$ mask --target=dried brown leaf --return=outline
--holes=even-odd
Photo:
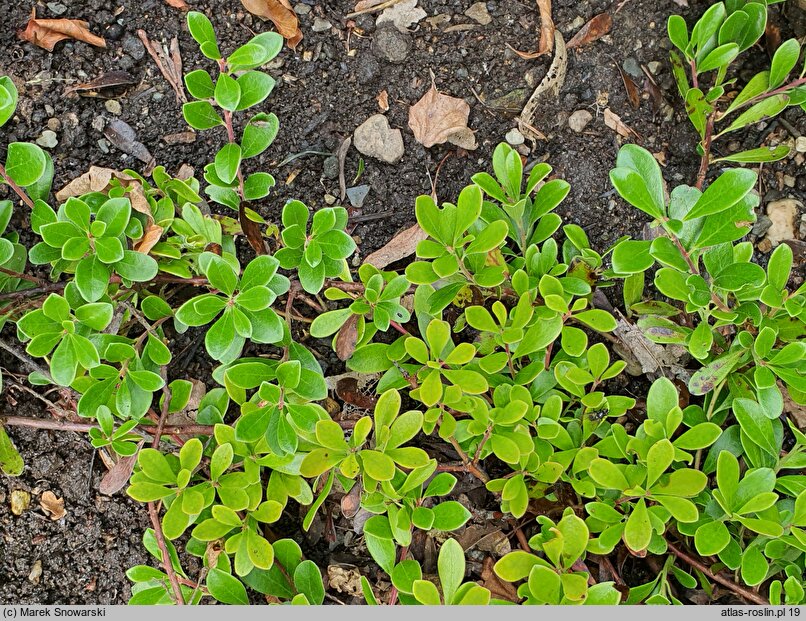
[[[340,505],[341,511],[344,516],[349,519],[353,518],[357,513],[360,507],[362,485],[357,481],[352,487],[350,491],[341,498]]]
[[[427,148],[450,141],[455,144],[454,139],[461,139],[463,131],[467,130],[467,123],[469,118],[470,106],[465,100],[440,93],[432,82],[432,88],[415,104],[409,109],[409,126],[412,130],[417,141]],[[468,149],[475,148],[475,139],[471,148],[464,143],[458,146]]]
[[[299,44],[303,37],[296,14],[293,10],[288,2],[283,2],[280,0],[241,0],[244,7],[251,13],[263,19],[272,21],[280,34],[286,39],[289,47],[293,49]]]
[[[612,17],[607,13],[602,13],[595,16],[582,27],[566,45],[567,49],[572,49],[586,45],[600,38],[611,31],[612,25]]]
[[[537,0],[541,23],[540,30],[540,38],[538,46],[538,55],[542,55],[552,53],[554,46],[554,36],[555,28],[552,16],[552,7],[551,0]]]
[[[166,4],[174,8],[182,10],[188,10],[190,8],[184,0],[165,0]]]
[[[377,401],[377,397],[365,394],[360,390],[357,379],[351,377],[344,377],[337,382],[336,387],[336,395],[344,402],[365,410],[373,410]]]
[[[356,12],[369,10],[387,2],[387,0],[360,0],[356,3],[355,10]]]
[[[65,89],[64,93],[65,97],[76,92],[85,97],[97,97],[101,96],[101,92],[137,84],[137,82],[128,72],[116,70],[107,72],[88,82],[71,86]]]
[[[145,254],[148,254],[153,247],[158,243],[164,230],[163,228],[155,224],[150,224],[146,229],[142,238],[134,244],[133,249],[138,252]]]
[[[40,500],[40,503],[43,510],[51,519],[55,521],[60,519],[66,515],[66,512],[64,508],[64,498],[57,498],[52,491],[49,490],[42,493]]]
[[[383,269],[390,264],[407,257],[411,255],[415,252],[417,244],[429,236],[423,231],[419,224],[415,224],[394,236],[387,244],[378,250],[370,254],[364,261],[364,263],[370,264],[379,269]]]
[[[138,446],[138,450],[134,455],[121,458],[106,474],[101,481],[99,487],[100,493],[110,496],[123,488],[128,482],[136,462],[141,444]]]
[[[113,177],[132,179],[132,178],[113,169],[94,166],[91,166],[88,172],[73,180],[66,186],[56,193],[56,198],[60,203],[64,202],[71,197],[75,197],[92,192],[104,192],[108,188],[109,184]]]
[[[630,76],[618,65],[616,66],[621,76],[629,102],[634,109],[638,109],[640,106],[640,95],[637,86]]]
[[[269,253],[264,239],[259,224],[248,217],[246,213],[246,209],[250,204],[245,201],[240,203],[239,212],[239,220],[242,231],[250,245],[258,255],[264,255]]]
[[[98,47],[106,48],[106,43],[104,39],[90,32],[88,22],[82,20],[68,19],[37,19],[34,8],[25,29],[18,32],[19,38],[51,52],[56,44],[67,39],[79,40]]]
[[[513,584],[502,580],[495,574],[493,558],[488,556],[484,559],[481,577],[481,585],[489,590],[493,597],[516,603],[521,601]]]
[[[355,350],[357,339],[357,325],[358,315],[352,313],[347,320],[338,331],[335,342],[335,350],[340,360],[345,361],[350,358]]]
[[[379,107],[381,111],[385,112],[389,110],[388,93],[386,90],[382,90],[378,95],[376,99]]]
[[[608,108],[604,109],[604,120],[606,125],[623,137],[628,138],[640,138],[639,134],[623,122],[622,119]]]

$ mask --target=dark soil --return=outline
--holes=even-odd
[[[488,0],[491,24],[447,33],[423,21],[411,35],[412,47],[405,62],[392,65],[373,54],[374,16],[355,19],[364,36],[348,35],[346,15],[354,5],[353,0],[301,0],[312,9],[300,19],[305,38],[295,52],[285,49],[273,71],[278,85],[265,106],[278,114],[282,129],[272,148],[248,165],[248,171],[267,170],[277,178],[276,192],[254,207],[269,220],[277,221],[283,201],[294,196],[315,209],[325,205],[325,194],[339,197],[339,180],[325,175],[323,155],[306,155],[280,166],[285,158],[308,151],[331,153],[369,116],[378,112],[377,95],[387,90],[390,124],[403,130],[406,154],[397,166],[369,160],[359,182],[372,186],[361,215],[385,214],[355,227],[361,257],[380,247],[398,231],[412,223],[415,197],[429,192],[439,164],[447,155],[435,181],[439,200],[452,201],[474,172],[488,169],[492,150],[517,123],[514,119],[548,67],[551,59],[522,60],[506,46],[527,52],[536,49],[540,22],[533,0]],[[616,198],[607,179],[622,140],[604,124],[602,112],[607,106],[640,136],[640,143],[665,159],[667,182],[692,184],[698,164],[695,133],[686,120],[670,72],[664,26],[669,13],[683,11],[687,18],[700,13],[707,2],[692,2],[692,9],[682,9],[671,0],[627,0],[617,14],[618,2],[554,0],[554,19],[567,41],[584,21],[605,10],[614,15],[612,33],[579,51],[570,51],[566,83],[557,101],[546,101],[533,122],[548,138],[527,155],[529,160],[549,161],[556,175],[571,182],[572,191],[557,213],[586,230],[594,248],[603,251],[622,235],[640,235],[645,217]],[[20,90],[20,107],[0,142],[35,140],[48,128],[56,131],[59,143],[52,151],[58,189],[93,165],[143,170],[144,164],[101,141],[103,125],[113,117],[102,98],[64,97],[64,89],[112,70],[127,70],[139,83],[117,98],[123,119],[159,162],[173,172],[188,163],[199,173],[224,140],[223,129],[198,133],[193,144],[168,145],[162,137],[187,130],[174,94],[137,37],[138,28],[160,44],[178,35],[185,69],[211,68],[187,33],[182,13],[159,0],[131,0],[118,15],[119,2],[108,0],[71,0],[65,17],[86,19],[94,32],[107,37],[107,50],[76,42],[59,43],[52,54],[16,39],[34,4],[40,17],[58,17],[44,3],[27,0],[0,6],[0,74],[10,74]],[[119,493],[110,498],[98,494],[97,485],[104,471],[86,438],[70,433],[13,430],[9,432],[27,462],[23,477],[0,479],[0,603],[125,603],[131,592],[125,569],[150,560],[140,542],[148,521],[145,508]],[[480,147],[469,154],[446,146],[424,149],[408,129],[408,110],[431,86],[430,70],[441,92],[466,99],[471,106],[470,124]],[[324,519],[302,538],[298,522],[286,520],[278,526],[279,536],[295,536],[323,569],[337,562],[364,567],[368,555]],[[192,7],[211,16],[226,54],[268,26],[252,18],[237,0],[188,0]],[[783,197],[806,198],[806,177],[795,159],[763,169],[764,202]],[[667,105],[644,98],[638,111],[630,106],[618,67],[659,62],[655,78]],[[791,138],[777,120],[739,136],[740,144],[719,143],[721,151]],[[441,13],[453,16],[448,26],[475,23],[463,14],[474,0],[419,0],[430,18]],[[5,386],[1,411],[42,416],[44,409],[28,395]],[[48,488],[65,500],[66,518],[53,522],[39,509],[39,494]],[[11,490],[32,491],[32,507],[18,518],[9,512]],[[570,130],[567,120],[574,110],[588,109],[594,117],[582,134]],[[801,25],[771,9],[785,39]],[[351,148],[345,165],[348,186],[358,171],[359,154]],[[182,375],[211,368],[198,349]],[[790,126],[806,134],[806,119],[792,110],[783,116]],[[483,510],[484,496],[464,481],[460,489]],[[320,34],[311,31],[315,16],[330,20],[334,29]],[[12,224],[24,232],[28,227],[24,209],[17,209]],[[4,369],[21,373],[18,362],[3,356]],[[200,340],[197,333],[176,344],[181,348]],[[29,578],[37,560],[42,562],[42,576]],[[785,176],[795,178],[795,188],[786,187]],[[2,337],[14,338],[8,327]]]

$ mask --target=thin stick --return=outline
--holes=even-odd
[[[96,428],[98,424],[88,423],[81,423],[38,418],[23,416],[12,416],[0,415],[0,425],[25,427],[48,430],[71,431],[81,433],[88,433],[92,428]],[[189,425],[181,425],[163,426],[161,434],[193,435],[212,435],[215,427],[206,425],[191,424]],[[144,434],[153,435],[149,425],[140,425],[134,429]]]
[[[170,559],[170,556],[165,541],[156,507],[155,502],[148,502],[148,511],[155,533],[155,537],[163,559],[162,565],[165,570],[173,589],[177,605],[185,605],[180,585]]]
[[[29,368],[41,374],[50,380],[51,378],[49,372],[37,363],[27,354],[21,349],[13,345],[8,344],[4,340],[0,340],[0,347],[10,353],[14,356]]]
[[[769,601],[760,595],[737,584],[731,580],[713,572],[705,565],[701,562],[667,541],[668,550],[677,557],[703,573],[709,578],[721,584],[735,593],[759,605],[769,605]]]
[[[3,178],[9,185],[12,189],[29,208],[33,209],[34,205],[33,201],[28,196],[23,189],[14,182],[8,175],[5,168],[0,164],[0,174]]]
[[[12,270],[6,268],[0,267],[0,273],[2,273],[17,279],[23,279],[31,282],[36,284],[40,286],[46,284],[42,279]]]

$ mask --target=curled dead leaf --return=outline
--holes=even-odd
[[[419,224],[415,224],[394,236],[388,243],[378,250],[370,254],[363,262],[372,265],[379,269],[383,269],[390,264],[409,256],[415,252],[417,244],[428,237]]]
[[[340,360],[345,361],[350,358],[355,350],[357,339],[357,325],[358,315],[352,313],[339,330],[335,342],[335,350]]]
[[[66,512],[64,508],[64,499],[56,497],[56,496],[52,491],[48,490],[41,494],[40,503],[43,510],[51,519],[55,521],[60,519],[66,515]]]
[[[239,220],[241,227],[243,233],[249,243],[258,255],[263,255],[268,254],[268,250],[258,223],[248,217],[246,210],[250,204],[245,201],[240,204],[239,211]]]
[[[472,145],[468,137],[468,130],[467,123],[469,118],[470,106],[465,100],[440,93],[433,82],[430,90],[415,104],[409,109],[409,126],[412,130],[417,141],[427,148],[446,142],[450,142],[468,150],[476,149],[475,138],[472,138]]]
[[[607,107],[604,111],[604,121],[607,126],[615,131],[624,138],[633,138],[640,139],[640,135],[634,130],[624,123],[620,117],[614,113]]]
[[[286,39],[289,47],[293,49],[299,44],[303,37],[296,14],[287,0],[241,0],[244,8],[261,19],[272,21],[277,29],[278,33]]]
[[[48,51],[52,52],[56,44],[67,39],[75,39],[99,47],[106,48],[106,43],[104,39],[90,32],[88,22],[82,20],[68,19],[36,19],[36,11],[34,7],[25,29],[18,31],[18,37]]]
[[[142,238],[134,244],[133,249],[138,252],[145,254],[148,254],[153,247],[158,243],[164,230],[163,228],[155,224],[152,224],[147,227]]]
[[[541,23],[540,32],[540,39],[538,47],[538,55],[552,53],[554,45],[554,36],[555,28],[552,16],[552,7],[551,0],[537,0]]]
[[[609,33],[612,27],[612,17],[607,13],[602,13],[595,16],[584,25],[568,43],[565,47],[572,49],[584,46],[596,40]]]
[[[373,410],[377,402],[378,398],[374,396],[365,394],[360,390],[358,382],[354,377],[345,377],[337,381],[336,388],[336,395],[343,401],[356,407],[367,410]]]

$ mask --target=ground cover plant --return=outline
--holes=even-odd
[[[785,401],[806,403],[803,369],[806,290],[788,288],[795,258],[788,244],[779,245],[762,268],[745,238],[757,216],[756,171],[738,165],[708,176],[710,165],[773,161],[786,153],[759,147],[723,159],[710,156],[713,139],[805,102],[803,57],[795,39],[781,44],[770,66],[725,102],[729,64],[763,35],[767,7],[761,3],[715,3],[690,31],[676,16],[668,21],[678,84],[701,142],[698,178],[667,190],[656,157],[638,145],[623,145],[610,175],[616,193],[651,219],[652,239],[624,239],[598,252],[584,230],[555,213],[570,190],[545,162],[526,168],[520,154],[506,143],[496,147],[488,171],[477,172],[451,204],[418,197],[414,214],[424,234],[413,261],[398,270],[349,263],[357,244],[347,232],[348,212],[340,205],[312,210],[297,199],[284,204],[276,236],[249,203],[269,197],[276,180],[248,163],[272,144],[281,121],[272,113],[254,112],[274,88],[274,78],[259,69],[281,52],[282,36],[263,32],[225,56],[212,24],[202,13],[188,12],[187,27],[214,71],[195,70],[184,77],[193,100],[183,107],[187,124],[201,132],[222,128],[226,139],[200,179],[175,177],[157,166],[148,178],[128,169],[102,192],[81,193],[51,207],[52,161],[36,144],[11,143],[0,174],[21,201],[0,203],[0,229],[5,229],[14,208],[29,210],[32,231],[42,240],[27,248],[11,230],[0,239],[4,323],[12,324],[35,368],[27,379],[34,386],[55,385],[73,395],[94,447],[108,451],[129,497],[147,505],[152,525],[142,539],[155,564],[130,567],[131,604],[249,603],[260,596],[273,603],[322,604],[327,595],[321,570],[293,538],[277,536],[283,520],[298,519],[304,532],[329,515],[328,499],[340,498],[342,512],[364,515],[360,533],[379,574],[358,577],[360,596],[367,604],[475,605],[511,601],[527,604],[680,604],[680,589],[724,587],[748,603],[806,603],[806,436],[783,414]],[[497,511],[513,518],[521,548],[502,555],[482,585],[468,578],[467,553],[456,537],[478,511],[453,492],[464,476],[484,485]],[[596,302],[596,292],[622,290],[624,309],[649,344],[684,348],[678,367],[642,384],[643,394],[621,394],[615,381],[627,368],[611,346],[625,320]],[[300,335],[330,341],[353,378],[371,376],[373,395],[357,417],[335,417],[324,407],[330,388],[318,358]],[[204,327],[204,350],[216,364],[204,395],[193,395],[194,382],[169,378],[171,334]],[[626,585],[614,569],[593,581],[591,566],[618,554],[655,563],[646,582]],[[6,474],[19,475],[24,461],[0,426],[0,462]],[[412,550],[426,532],[438,545],[435,581]],[[18,103],[13,81],[1,78],[0,125],[8,124]],[[194,424],[169,423],[193,398],[199,402]],[[26,264],[49,266],[49,283],[26,272]],[[212,215],[204,197],[233,211],[231,216]],[[192,575],[181,560],[196,556],[202,570]],[[426,437],[441,441],[444,453],[424,450]],[[261,344],[261,356],[243,356],[246,343]],[[714,85],[705,94],[703,75],[715,71]],[[251,251],[238,251],[238,237],[246,237]]]

